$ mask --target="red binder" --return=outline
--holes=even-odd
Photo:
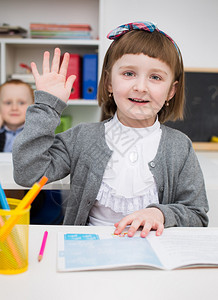
[[[79,55],[77,54],[70,54],[70,56],[68,68],[66,77],[68,78],[71,75],[76,75],[76,79],[73,85],[72,91],[70,95],[69,99],[77,99],[81,98],[81,59]]]

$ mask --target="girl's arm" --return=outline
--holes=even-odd
[[[65,54],[61,65],[59,68],[60,56],[60,49],[55,49],[54,57],[52,61],[51,71],[49,65],[49,53],[45,51],[43,62],[43,74],[39,75],[35,62],[31,64],[36,83],[37,90],[35,93],[35,104],[28,107],[24,129],[16,138],[13,147],[14,178],[17,183],[24,186],[30,186],[44,175],[48,177],[48,183],[62,178],[69,174],[70,170],[70,160],[68,148],[70,142],[73,148],[73,141],[71,131],[67,133],[63,133],[55,136],[55,130],[59,123],[61,114],[65,107],[68,99],[75,76],[71,76],[66,80],[67,66],[68,68],[69,54]]]

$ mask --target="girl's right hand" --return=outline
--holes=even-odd
[[[67,102],[69,98],[73,84],[76,78],[75,74],[70,76],[66,79],[67,70],[69,61],[69,53],[65,53],[61,64],[60,66],[60,62],[61,52],[59,48],[55,48],[54,55],[52,62],[51,69],[50,68],[49,57],[50,59],[50,54],[48,51],[44,52],[43,63],[42,69],[43,69],[42,75],[39,74],[36,64],[33,61],[31,64],[32,72],[35,79],[36,89],[47,92],[59,98],[65,102]]]

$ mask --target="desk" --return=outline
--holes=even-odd
[[[52,226],[31,225],[29,237],[29,269],[24,273],[16,275],[0,275],[0,293],[2,300],[51,300],[69,300],[74,299],[83,300],[91,299],[98,300],[128,300],[132,299],[167,300],[203,300],[207,299],[212,300],[217,300],[217,288],[218,268],[210,269],[196,269],[169,271],[144,270],[140,269],[136,270],[96,271],[60,273],[56,272],[57,240],[57,232],[61,231],[71,233],[101,233],[103,229],[111,231],[111,227],[94,227],[90,226],[86,227],[68,226]],[[39,264],[37,259],[44,230],[48,230],[48,237],[43,259]]]

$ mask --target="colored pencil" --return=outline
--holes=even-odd
[[[0,200],[1,208],[3,209],[10,210],[10,208],[7,201],[6,196],[2,187],[0,183]]]
[[[47,177],[43,176],[41,180],[37,183],[35,183],[32,187],[20,202],[14,211],[18,212],[20,211],[29,207],[40,191],[47,181],[48,179]],[[18,215],[12,216],[6,221],[4,225],[0,230],[0,241],[4,241],[7,236],[8,236],[18,220],[19,220],[20,217],[19,212]]]
[[[44,234],[40,250],[38,257],[38,261],[40,262],[42,260],[43,256],[46,243],[48,234],[47,230],[46,232],[45,230]]]

